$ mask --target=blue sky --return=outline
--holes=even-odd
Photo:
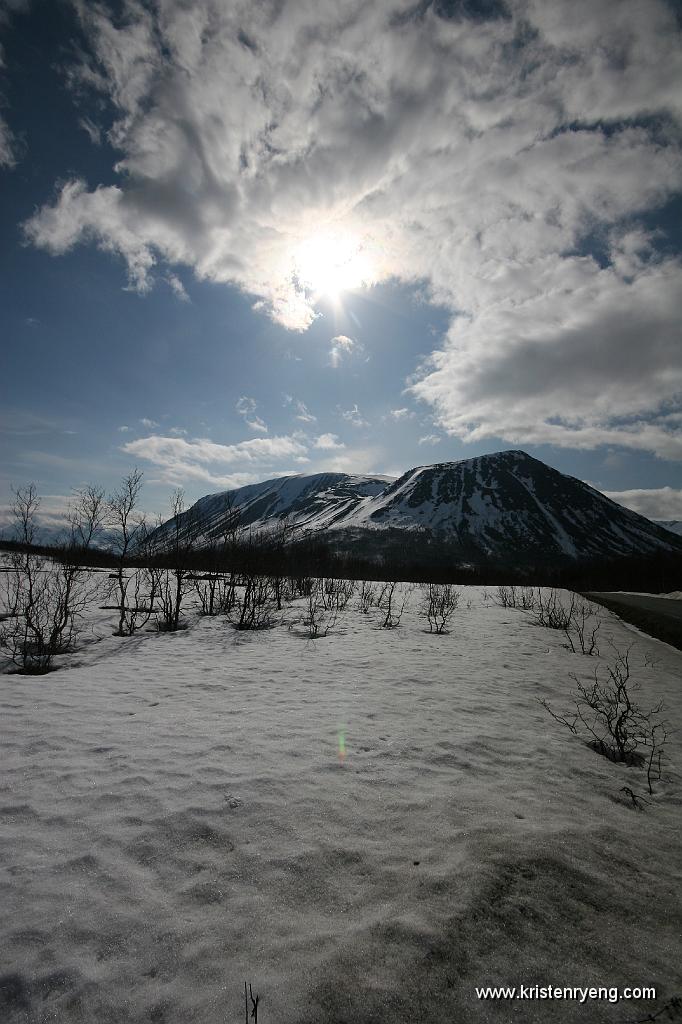
[[[3,337],[0,504],[6,507],[12,488],[35,480],[47,515],[60,513],[74,488],[93,481],[110,490],[134,464],[145,473],[145,506],[163,512],[172,487],[183,485],[189,498],[284,473],[329,469],[396,475],[411,466],[518,447],[655,518],[682,518],[682,348],[679,337],[682,48],[676,9],[662,0],[421,4],[401,2],[252,4],[217,0],[97,3],[0,0],[0,194]]]

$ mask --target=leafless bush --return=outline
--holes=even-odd
[[[68,512],[68,516],[71,532],[71,541],[74,546],[79,546],[84,549],[89,549],[96,538],[101,531],[106,518],[106,502],[104,489],[91,484],[76,491]]]
[[[666,724],[661,717],[664,710],[662,701],[646,711],[634,701],[633,695],[640,687],[630,682],[630,649],[624,652],[615,651],[615,663],[606,666],[606,678],[600,678],[599,669],[595,669],[591,683],[585,683],[571,672],[571,677],[577,686],[573,698],[574,710],[561,714],[555,713],[545,699],[537,698],[552,717],[576,735],[580,732],[587,736],[593,749],[615,762],[646,767],[649,792],[653,793],[653,782],[661,777],[665,742],[667,738]]]
[[[184,491],[178,487],[171,496],[171,518],[168,525],[169,538],[166,544],[165,556],[172,562],[170,568],[156,570],[159,600],[158,604],[157,627],[160,631],[173,632],[184,626],[181,620],[181,607],[190,585],[190,573],[187,567],[188,559],[191,549],[192,524],[187,521],[185,510]]]
[[[325,586],[326,581],[322,579],[313,579],[306,603],[306,609],[302,619],[302,623],[306,630],[308,636],[312,639],[327,636],[336,624],[341,609],[334,601],[330,601]]]
[[[17,540],[24,546],[24,550],[12,552],[7,576],[6,617],[0,628],[0,646],[21,672],[40,674],[50,670],[55,656],[74,649],[81,631],[82,615],[94,585],[90,581],[88,572],[76,563],[68,548],[63,551],[59,561],[54,562],[31,552],[30,547],[35,541],[36,519],[40,504],[34,484],[14,491],[13,513]]]
[[[439,634],[445,634],[447,625],[459,605],[460,593],[455,587],[449,584],[436,584],[430,583],[423,585],[422,590],[423,595],[420,612],[427,619],[429,626],[429,632]]]
[[[595,616],[589,603],[582,601],[573,601],[572,606],[571,621],[565,629],[566,636],[571,650],[574,654],[578,652],[588,656],[599,656],[599,650],[597,642],[597,636],[602,624],[601,618]]]
[[[157,609],[161,585],[161,570],[138,567],[123,568],[119,567],[113,575],[107,593],[109,599],[116,602],[115,606],[119,612],[118,628],[113,635],[122,636],[131,636],[148,624]]]
[[[220,594],[223,580],[222,575],[216,572],[208,572],[201,576],[194,576],[191,581],[198,600],[200,615],[208,617],[218,615],[220,607]]]
[[[377,586],[374,582],[362,580],[360,584],[358,594],[358,610],[364,614],[368,614],[371,609],[375,604],[377,597]]]
[[[106,503],[105,521],[114,533],[113,547],[117,555],[117,562],[112,595],[119,613],[118,625],[115,635],[130,636],[147,623],[153,611],[160,584],[158,576],[143,569],[129,569],[126,565],[127,557],[146,541],[148,533],[145,520],[139,511],[139,502],[142,483],[142,472],[136,468],[124,477],[118,491],[109,496]]]
[[[236,604],[230,615],[230,620],[237,630],[261,630],[271,628],[277,624],[271,580],[267,576],[252,574],[242,576],[243,589],[241,599]]]
[[[308,597],[310,594],[314,584],[314,580],[310,577],[298,577],[292,580],[293,593],[295,597]]]
[[[497,605],[506,608],[510,607],[517,608],[517,590],[516,586],[505,586],[499,585],[493,599]]]
[[[323,581],[323,589],[322,594],[325,607],[328,611],[335,611],[340,612],[345,609],[349,601],[355,592],[355,582],[350,580],[331,578],[325,578]]]
[[[566,631],[572,623],[576,599],[575,595],[571,594],[570,604],[565,605],[556,589],[553,588],[547,591],[537,588],[535,592],[535,599],[533,607],[535,624],[548,628]]]
[[[381,585],[376,605],[384,615],[381,624],[381,628],[394,628],[399,625],[409,598],[410,587],[401,586],[395,582],[388,582]]]
[[[210,571],[198,577],[193,577],[192,581],[199,604],[199,611],[202,616],[215,616],[230,613],[234,607],[236,599],[235,579],[234,574],[224,574],[220,572]]]
[[[507,586],[502,585],[497,587],[496,593],[493,598],[494,603],[505,608],[519,608],[523,610],[530,611],[535,609],[537,600],[536,593],[532,587],[511,585]],[[486,590],[483,595],[486,602],[489,600],[489,595]]]

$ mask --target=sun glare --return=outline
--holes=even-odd
[[[338,302],[342,293],[371,285],[375,279],[375,270],[371,256],[365,244],[358,238],[348,234],[334,233],[321,233],[308,238],[297,247],[294,254],[294,270],[299,286],[312,293],[313,299],[324,298]]]

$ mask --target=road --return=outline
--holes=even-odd
[[[643,595],[628,594],[617,592],[589,592],[585,596],[609,609],[626,621],[636,626],[643,631],[682,650],[682,600]]]

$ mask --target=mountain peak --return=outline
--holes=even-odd
[[[414,467],[394,481],[386,477],[332,472],[282,477],[200,499],[182,519],[187,538],[201,544],[218,542],[237,511],[240,527],[269,528],[284,519],[296,528],[296,536],[323,532],[336,547],[381,549],[393,537],[420,539],[434,552],[440,547],[467,560],[488,559],[508,563],[614,558],[663,550],[682,550],[682,542],[670,531],[622,507],[579,480],[557,471],[519,449],[511,449],[461,460]],[[164,527],[160,529],[158,542],[163,542]]]

